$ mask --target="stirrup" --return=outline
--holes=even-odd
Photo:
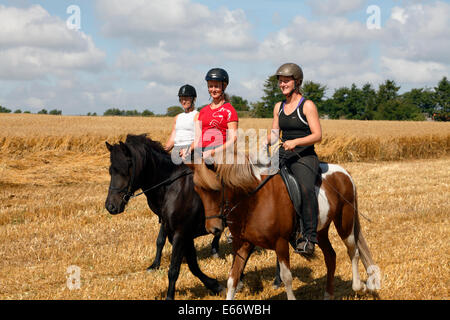
[[[228,229],[228,235],[225,230],[224,232],[226,237],[226,239],[227,243],[230,244],[232,243],[233,239],[233,237],[230,231]]]
[[[314,254],[315,244],[311,242],[307,239],[298,239],[300,240],[296,241],[296,246],[294,247],[294,251],[308,258],[309,258],[315,255]]]

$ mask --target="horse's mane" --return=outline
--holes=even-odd
[[[150,160],[154,162],[157,160],[159,165],[171,167],[174,166],[171,158],[170,153],[167,152],[159,141],[155,141],[150,138],[145,134],[138,135],[128,134],[126,138],[125,144],[135,150],[135,152],[143,158],[144,162]],[[152,159],[148,159],[150,155]]]
[[[226,157],[224,153],[222,163],[217,163],[219,158],[215,157],[215,163],[209,166],[204,163],[197,165],[194,177],[194,181],[196,185],[205,189],[216,190],[216,191],[221,190],[222,186],[228,187],[234,190],[244,192],[249,192],[257,185],[258,181],[254,174],[253,166],[249,160],[248,156],[239,152],[235,152],[232,164],[226,164]]]
[[[161,143],[157,141],[155,141],[150,138],[145,134],[138,135],[128,134],[125,143],[128,145],[135,146],[133,147],[145,146],[152,150],[153,150],[161,154],[163,154],[168,155],[168,154],[164,149]]]

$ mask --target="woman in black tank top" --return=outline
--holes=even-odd
[[[306,100],[299,91],[303,80],[303,72],[298,65],[291,63],[282,65],[277,71],[278,84],[280,89],[287,99],[275,105],[272,131],[268,138],[268,143],[277,141],[281,136],[282,146],[280,150],[280,163],[286,163],[296,177],[302,193],[302,202],[300,210],[303,214],[299,218],[303,223],[303,230],[299,230],[291,243],[296,252],[306,255],[312,255],[314,251],[314,245],[317,241],[318,204],[315,192],[315,184],[319,168],[319,161],[313,145],[322,140],[322,133],[317,108],[311,100]],[[297,223],[298,229],[300,229],[301,224]]]

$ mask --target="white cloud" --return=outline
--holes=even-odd
[[[450,4],[438,1],[430,4],[421,4],[413,5],[402,8],[394,7],[390,18],[386,23],[385,27],[381,29],[382,37],[381,41],[382,45],[383,55],[398,59],[408,59],[412,61],[430,61],[447,64],[450,63],[450,43],[448,35],[448,30],[450,30]]]
[[[447,34],[450,29],[450,4],[438,1],[403,1],[393,8],[389,17],[382,17],[382,29],[368,31],[365,19],[353,20],[344,15],[360,9],[364,15],[364,0],[309,2],[310,8],[319,15],[298,15],[287,24],[277,24],[274,30],[261,40],[253,36],[254,26],[249,20],[244,9],[210,8],[193,0],[129,0],[125,3],[118,0],[96,0],[96,6],[103,34],[113,41],[119,40],[122,48],[108,69],[106,65],[106,54],[99,49],[93,39],[84,33],[69,30],[62,19],[51,15],[40,5],[22,8],[0,6],[0,101],[9,108],[48,107],[62,109],[65,114],[101,113],[108,107],[148,109],[158,113],[164,113],[167,107],[177,103],[178,87],[188,82],[197,88],[199,106],[209,99],[204,80],[205,72],[212,67],[224,67],[232,77],[227,93],[240,95],[251,102],[259,100],[263,93],[263,83],[283,62],[295,62],[301,65],[306,79],[321,83],[332,89],[353,84],[360,86],[370,81],[374,86],[389,78],[396,80],[403,88],[408,85],[433,86],[450,70],[450,45]]]
[[[252,42],[252,38],[249,34],[251,25],[247,22],[244,11],[240,9],[234,10],[229,10],[223,7],[215,11],[211,11],[207,6],[188,0],[154,0],[150,1],[134,0],[128,0],[125,6],[121,0],[97,0],[97,8],[104,23],[102,32],[111,37],[121,37],[141,46],[154,46],[162,40],[167,41],[167,46],[172,49],[187,48],[196,48],[234,50],[248,47]]]
[[[315,0],[308,0],[307,3],[311,8],[314,14],[319,15],[324,15],[328,16],[339,15],[345,14],[356,10],[361,8],[366,2],[366,0],[323,0],[319,1]]]
[[[104,66],[105,53],[97,48],[90,37],[81,32],[69,30],[61,19],[53,17],[44,9],[38,5],[22,9],[0,5],[0,78],[11,80],[27,80],[62,74],[66,72],[72,72],[76,70],[97,71]]]
[[[291,24],[266,38],[261,44],[258,51],[258,57],[260,61],[268,60],[272,62],[274,69],[285,62],[294,62],[300,65],[304,70],[305,80],[310,80],[334,87],[349,85],[353,82],[358,83],[368,82],[361,78],[361,74],[375,74],[373,59],[369,57],[369,48],[374,38],[373,34],[360,22],[353,22],[341,17],[327,19],[326,23],[322,20],[309,20],[302,16],[296,16]],[[370,76],[371,81],[375,78]]]
[[[392,7],[391,17],[389,17],[393,20],[396,20],[400,22],[401,24],[405,24],[407,19],[408,19],[408,15],[405,13],[405,9],[400,7],[394,7],[393,9]]]
[[[424,84],[436,82],[444,76],[447,76],[450,72],[449,66],[440,63],[427,61],[412,61],[405,59],[398,59],[381,56],[381,66],[384,73],[389,79],[393,79],[402,83],[410,83],[423,85]]]

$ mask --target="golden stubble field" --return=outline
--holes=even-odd
[[[129,133],[147,133],[155,140],[165,141],[169,134],[172,118],[129,118],[20,115],[0,115],[0,299],[165,299],[171,245],[166,243],[160,270],[146,273],[155,253],[155,242],[159,228],[158,219],[149,209],[144,198],[140,197],[132,200],[124,213],[117,216],[110,216],[104,208],[109,181],[109,156],[103,141],[117,142]],[[372,221],[361,218],[362,227],[375,261],[382,272],[382,287],[377,296],[354,294],[351,289],[351,265],[344,246],[332,226],[329,236],[337,254],[336,285],[335,299],[449,299],[450,279],[450,186],[450,159],[449,154],[450,124],[429,122],[339,121],[321,121],[325,135],[322,144],[317,148],[320,158],[339,163],[350,171],[358,187],[360,212]],[[236,299],[286,299],[284,288],[272,289],[272,283],[275,271],[275,253],[258,249],[248,262],[243,290],[237,294]],[[326,272],[322,253],[318,250],[317,258],[310,262],[295,254],[291,255],[294,293],[298,299],[322,299]],[[212,235],[196,239],[200,267],[206,274],[217,278],[225,286],[232,258],[230,246],[222,236],[220,258],[209,258],[209,245]],[[211,295],[183,264],[177,284],[176,299],[223,299]],[[67,286],[69,266],[79,266],[81,287],[70,291]],[[270,120],[241,119],[240,128],[270,128]]]

